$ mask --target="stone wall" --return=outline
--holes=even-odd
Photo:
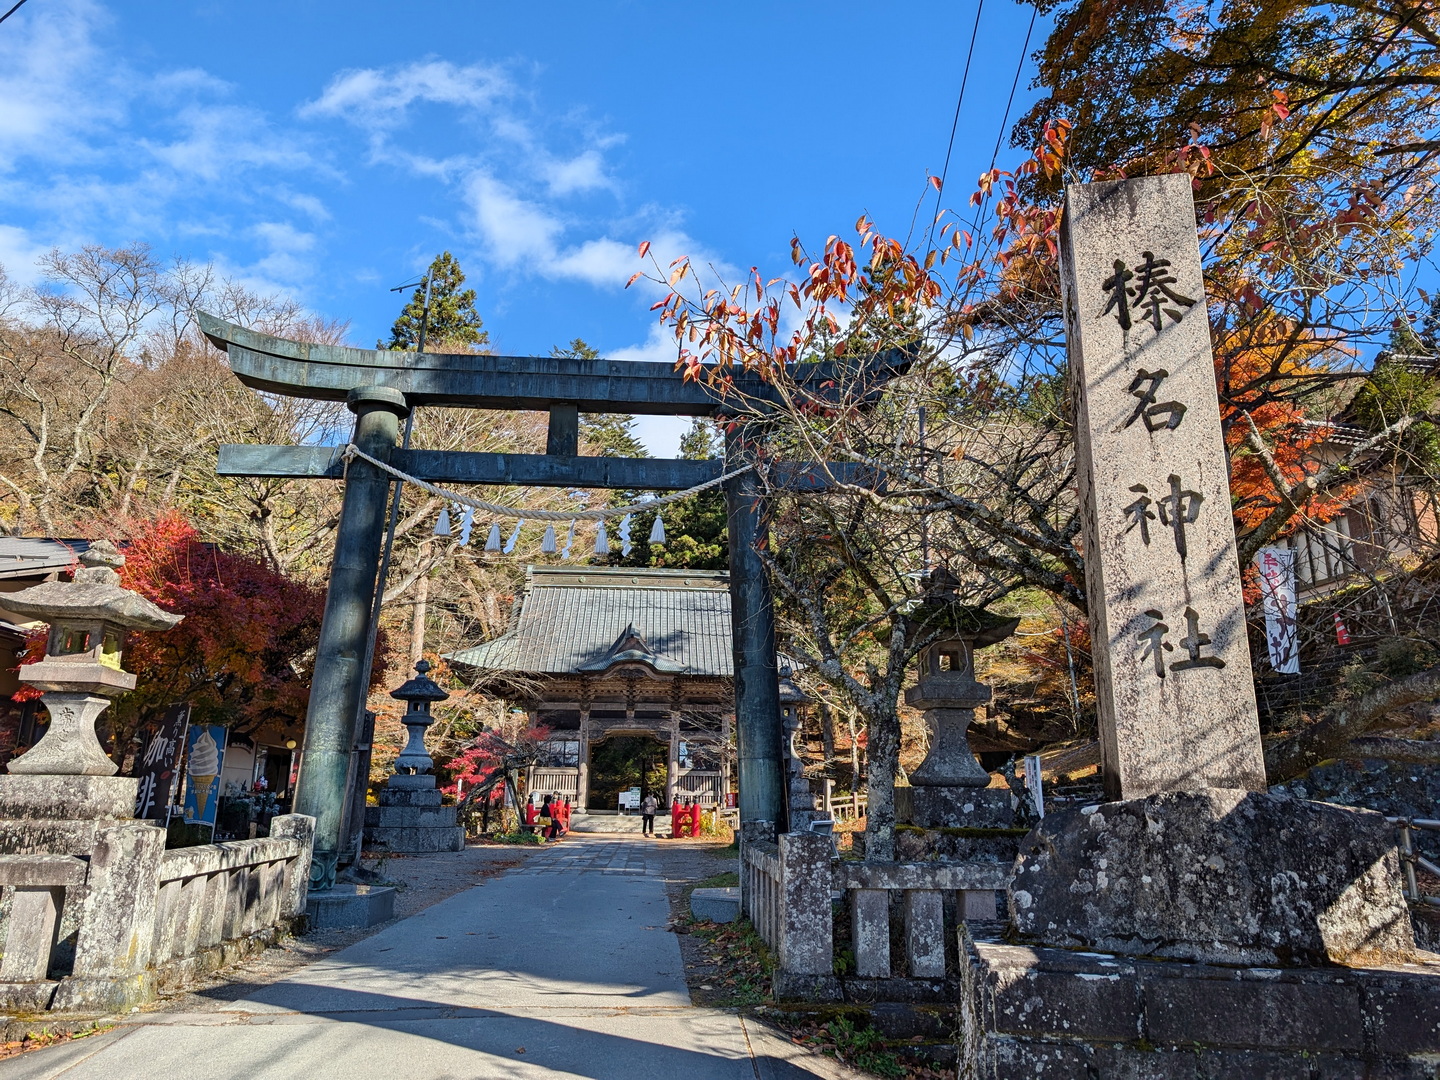
[[[10,909],[0,970],[0,1006],[15,1009],[94,1013],[126,1010],[207,971],[218,969],[274,942],[304,917],[314,820],[297,814],[274,818],[270,838],[164,850],[165,831],[149,823],[131,821],[97,829],[94,840],[83,853],[0,853],[0,877]]]

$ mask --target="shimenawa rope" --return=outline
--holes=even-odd
[[[345,445],[341,455],[347,466],[358,457],[393,477],[438,497],[498,516],[549,521],[568,521],[579,520],[602,521],[609,518],[656,510],[719,485],[754,468],[754,464],[748,464],[688,489],[618,507],[592,510],[557,511],[533,509],[518,509],[460,494],[416,478],[366,453],[353,443]]]

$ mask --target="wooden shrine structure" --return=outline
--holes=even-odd
[[[531,566],[509,628],[495,640],[450,654],[446,660],[485,675],[488,692],[526,710],[532,723],[549,729],[548,760],[531,770],[531,791],[570,797],[578,808],[615,809],[597,804],[591,786],[591,753],[595,745],[615,736],[643,736],[664,744],[667,765],[664,804],[677,797],[698,799],[707,807],[721,803],[729,789],[729,745],[734,712],[731,680],[733,669],[728,574],[713,571]]]

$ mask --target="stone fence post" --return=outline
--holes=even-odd
[[[778,937],[779,968],[773,977],[777,997],[813,1000],[839,1000],[839,983],[834,973],[833,920],[831,895],[834,883],[833,846],[830,836],[810,833],[789,833],[778,836],[780,875],[780,930]]]
[[[148,983],[153,976],[148,970],[154,930],[160,866],[166,843],[166,831],[150,823],[126,823],[99,830],[90,857],[90,869],[80,916],[73,973],[60,982],[51,1007],[58,1010],[107,1011],[126,1008],[152,997]]]
[[[270,827],[270,837],[275,838],[288,838],[300,841],[304,852],[295,862],[283,887],[281,914],[292,918],[303,916],[306,912],[315,827],[315,818],[302,814],[290,814],[273,817]]]

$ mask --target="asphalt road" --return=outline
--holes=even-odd
[[[346,1080],[440,1080],[444,1078],[573,1076],[607,1080],[773,1080],[837,1074],[833,1063],[801,1053],[786,1040],[735,1013],[691,1006],[676,936],[665,928],[670,913],[662,881],[646,858],[656,842],[622,837],[577,835],[484,885],[464,891],[275,983],[199,1012],[169,1011],[140,1014],[111,1031],[0,1062],[0,1080],[172,1077],[181,1080],[342,1077]]]

